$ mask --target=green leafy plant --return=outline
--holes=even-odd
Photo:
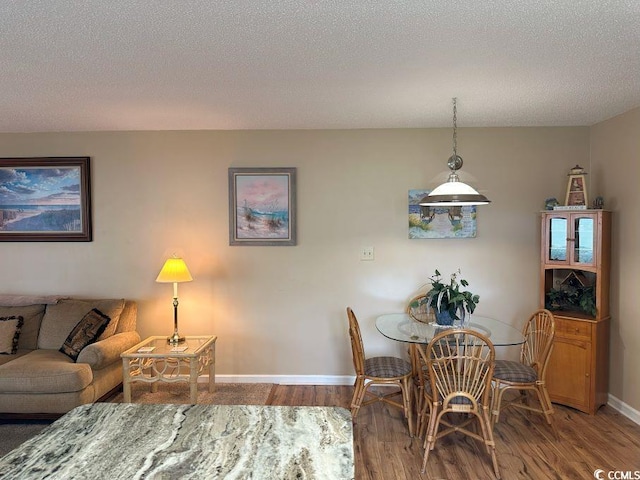
[[[442,276],[436,268],[434,275],[430,279],[431,288],[426,295],[426,300],[431,308],[438,312],[448,311],[452,319],[460,320],[460,316],[464,316],[465,312],[473,313],[479,301],[479,295],[474,294],[466,290],[461,290],[461,287],[467,287],[469,284],[466,280],[461,278],[458,282],[458,276],[462,274],[460,270],[450,275],[450,280],[446,283],[442,283]]]
[[[566,285],[559,288],[552,288],[546,294],[545,308],[553,311],[562,310],[578,310],[595,317],[596,313],[595,295],[594,286]]]

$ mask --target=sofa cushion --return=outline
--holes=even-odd
[[[68,299],[70,300],[62,300],[56,304],[47,306],[42,322],[38,339],[38,348],[45,349],[59,350],[72,330],[88,312],[96,308],[112,319],[98,340],[106,339],[115,332],[120,315],[124,307],[124,299],[84,300]]]
[[[18,346],[19,349],[32,350],[37,348],[38,334],[45,309],[45,304],[40,305],[22,306],[0,306],[0,316],[23,316],[23,325],[21,329]]]
[[[23,317],[19,316],[11,316],[9,317],[0,317],[0,354],[16,354],[18,347],[18,341],[23,323]]]
[[[115,334],[132,331],[136,331],[137,319],[137,302],[130,300],[126,300],[124,308],[120,316]]]
[[[89,365],[82,363],[75,363],[67,356],[56,350],[34,350],[7,363],[0,365],[0,392],[7,393],[63,393],[81,391],[93,382],[92,370]]]
[[[73,360],[76,361],[79,354],[86,346],[94,342],[105,330],[111,319],[95,308],[86,314],[70,333],[60,349],[60,351],[68,356]]]
[[[10,362],[32,351],[33,350],[24,350],[18,349],[16,353],[15,354],[7,355],[0,355],[0,365]]]

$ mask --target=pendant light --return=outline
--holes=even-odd
[[[437,187],[421,200],[419,205],[424,206],[440,206],[444,207],[453,206],[459,206],[482,205],[490,203],[490,200],[470,186],[460,181],[457,171],[463,166],[463,159],[457,153],[457,111],[456,98],[453,98],[453,154],[448,160],[447,165],[451,171],[446,182]]]

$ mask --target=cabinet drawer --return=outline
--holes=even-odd
[[[555,324],[556,335],[566,337],[578,337],[590,340],[591,338],[591,332],[592,326],[590,322],[575,320],[569,320],[558,318],[556,318],[556,326]]]

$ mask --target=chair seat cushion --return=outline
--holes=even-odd
[[[378,357],[372,357],[365,360],[365,375],[380,378],[386,378],[401,377],[411,373],[412,369],[411,364],[407,361],[397,357],[385,356]]]
[[[496,360],[494,369],[493,378],[510,382],[523,383],[531,383],[538,380],[538,375],[534,368],[517,361],[505,360]]]

